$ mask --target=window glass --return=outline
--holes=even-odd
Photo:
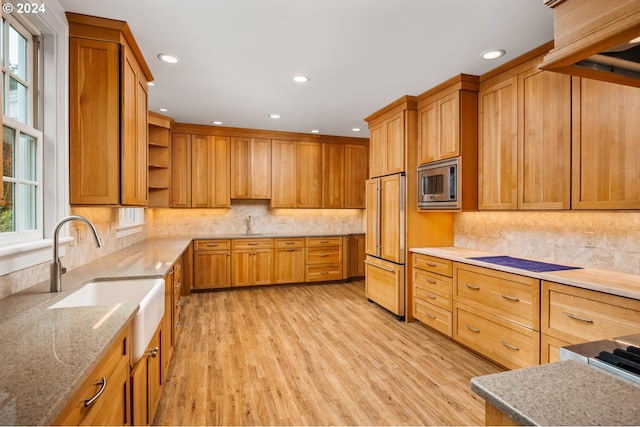
[[[2,154],[3,164],[3,175],[6,177],[15,177],[14,168],[14,154],[15,140],[16,130],[12,129],[7,126],[3,126],[3,150]]]
[[[9,107],[8,116],[22,123],[27,123],[28,119],[28,92],[27,87],[12,77],[9,78]]]
[[[14,232],[15,230],[14,211],[13,207],[14,195],[14,188],[15,184],[11,182],[4,182],[3,189],[4,205],[0,206],[0,232],[5,233],[10,232]]]
[[[11,24],[9,27],[9,68],[11,72],[22,80],[27,82],[27,39],[18,32]]]
[[[20,136],[20,153],[19,157],[21,162],[19,168],[20,174],[19,178],[23,180],[36,181],[37,179],[37,139],[27,134],[21,133]]]

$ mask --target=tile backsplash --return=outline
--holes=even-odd
[[[489,251],[559,263],[565,263],[585,267],[605,269],[636,274],[640,274],[640,212],[584,212],[568,211],[566,212],[467,212],[455,214],[455,246]],[[587,247],[590,232],[594,237],[594,247]]]

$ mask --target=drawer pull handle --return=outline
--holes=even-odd
[[[284,251],[289,252],[294,252],[297,250],[293,249],[287,249]]]
[[[519,347],[516,346],[511,344],[504,340],[501,341],[501,342],[503,346],[504,346],[510,349],[514,350],[519,351]]]
[[[374,267],[379,268],[386,271],[394,273],[396,272],[391,268],[386,267],[379,265],[376,264],[371,262],[365,261],[365,263]]]
[[[327,257],[330,255],[328,254],[320,254],[319,257]]]
[[[435,295],[431,294],[427,292],[425,292],[425,296],[430,299],[434,300],[438,297]]]
[[[519,298],[517,297],[515,297],[505,294],[500,293],[501,297],[507,300],[515,302],[519,302]]]
[[[587,323],[593,323],[593,320],[588,318],[577,316],[571,313],[565,312],[563,312],[567,317],[580,321]]]
[[[291,245],[295,244],[295,242],[283,242],[287,245]]]
[[[433,279],[427,278],[426,279],[426,280],[428,283],[435,284],[437,283],[437,281]]]
[[[253,243],[248,243],[249,246],[256,246],[260,244],[255,242]]]
[[[480,331],[480,330],[471,326],[467,324],[464,326],[469,330],[475,333],[479,333]]]
[[[437,264],[432,262],[426,261],[425,260],[426,265],[430,267],[436,267],[437,265]]]
[[[425,311],[425,314],[431,319],[436,319],[437,317],[431,314],[427,311]]]
[[[217,244],[206,244],[206,247],[216,247],[220,245]]]
[[[100,396],[104,391],[105,390],[107,385],[107,381],[106,377],[101,377],[103,378],[99,381],[95,383],[95,385],[99,385],[101,386],[97,393],[92,397],[88,399],[85,399],[84,403],[84,407],[88,407],[94,403]]]
[[[321,244],[326,244],[330,242],[326,240],[325,240],[324,241],[320,241]]]
[[[473,290],[480,290],[480,287],[478,286],[472,285],[468,283],[466,283],[465,286],[470,289]]]
[[[157,346],[148,350],[148,357],[156,358],[159,352],[159,347]]]

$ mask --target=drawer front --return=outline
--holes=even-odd
[[[453,322],[452,317],[452,313],[430,304],[418,300],[414,300],[413,309],[413,317],[428,326],[449,337],[452,337],[452,328]]]
[[[209,250],[226,250],[230,249],[231,245],[230,240],[195,240],[194,245],[194,250],[198,251]]]
[[[365,296],[400,317],[405,315],[405,281],[404,266],[382,260],[372,257],[367,257],[365,263]]]
[[[338,236],[334,236],[330,237],[306,237],[306,247],[332,246],[341,246],[342,241],[342,237]]]
[[[306,273],[306,281],[308,282],[327,281],[342,280],[342,264],[329,264],[327,265],[307,265],[305,275]]]
[[[413,254],[413,267],[419,269],[450,277],[452,276],[453,267],[453,262],[449,260],[439,258],[427,255],[419,254]]]
[[[543,282],[543,302],[542,306],[543,318],[543,325],[542,332],[571,343],[578,343],[634,334],[640,330],[640,301],[549,282]]]
[[[452,289],[452,279],[447,277],[434,274],[420,270],[414,269],[413,281],[414,287],[414,295],[426,302],[438,305],[447,310],[451,311]],[[442,306],[438,303],[433,302],[437,299],[442,302],[446,302],[447,306]],[[439,298],[434,298],[435,295]]]
[[[274,244],[275,248],[300,248],[305,246],[305,238],[278,238],[274,240]]]
[[[273,239],[269,238],[265,238],[263,239],[236,239],[232,240],[232,249],[250,249],[273,248]]]
[[[342,253],[341,248],[338,247],[334,248],[307,248],[306,253],[306,264],[319,264],[338,263],[342,263]]]
[[[456,303],[454,307],[454,339],[459,342],[509,369],[514,369],[538,365],[540,358],[539,346],[540,342],[540,334],[527,328],[464,305]]]
[[[454,299],[474,307],[539,331],[540,327],[540,317],[539,312],[540,290],[539,280],[483,268],[456,263],[454,274]]]
[[[541,334],[541,364],[560,362],[559,352],[559,348],[570,345],[572,344],[549,336],[545,334]]]

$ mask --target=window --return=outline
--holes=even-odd
[[[2,192],[0,199],[0,243],[11,244],[43,239],[42,133],[34,127],[37,97],[37,91],[34,84],[37,64],[36,47],[37,38],[9,14],[2,18],[1,33],[3,140],[1,156],[3,173]]]
[[[137,233],[142,232],[144,223],[144,208],[118,208],[119,215],[117,229],[116,237],[123,237]]]

